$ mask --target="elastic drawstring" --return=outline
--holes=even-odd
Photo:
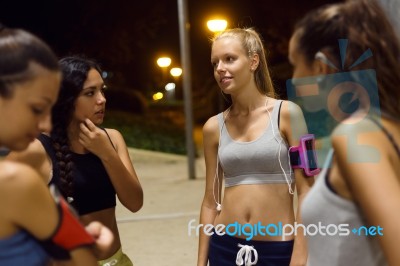
[[[237,254],[236,261],[236,265],[240,266],[242,265],[247,266],[256,265],[256,264],[258,260],[258,254],[256,250],[253,246],[238,244],[238,247],[240,247],[240,249]],[[252,251],[254,254],[254,261],[252,261]],[[245,255],[244,260],[243,259],[243,255]]]

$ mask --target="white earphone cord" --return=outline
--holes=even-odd
[[[270,113],[267,106],[268,100],[268,98],[265,105],[267,108],[267,110],[270,121],[271,126],[274,138],[278,143],[279,144],[278,159],[280,167],[284,175],[286,181],[288,185],[288,189],[289,193],[293,195],[294,193],[291,186],[292,183],[291,182],[287,176],[287,175],[282,165],[280,157],[281,147],[281,146],[283,139],[282,139],[279,141],[276,137],[274,128]],[[288,152],[288,156],[289,174],[290,175],[292,174],[290,162],[289,150]],[[278,118],[279,120],[279,117]]]
[[[216,207],[217,211],[221,211],[222,207],[220,201],[220,192],[219,173],[219,160],[218,156],[221,140],[222,131],[225,125],[225,120],[227,116],[228,116],[231,109],[231,107],[229,107],[227,111],[227,113],[223,118],[223,123],[220,130],[220,134],[218,144],[217,152],[216,165],[216,169],[213,182],[213,194],[214,200],[217,206]],[[215,180],[217,180],[217,198],[219,199],[216,199],[215,194]]]

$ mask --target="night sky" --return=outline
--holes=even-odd
[[[147,96],[156,88],[162,72],[156,64],[156,59],[163,54],[173,58],[172,66],[180,66],[179,38],[177,0],[150,0],[141,2],[129,0],[24,0],[1,0],[0,21],[7,26],[24,28],[38,35],[48,43],[60,57],[72,54],[83,54],[96,59],[102,64],[103,69],[113,73],[109,80],[114,86],[139,90]],[[309,10],[325,3],[338,2],[331,0],[310,0],[306,1],[288,0],[271,1],[265,0],[188,0],[190,28],[190,42],[192,69],[192,88],[193,92],[206,89],[213,83],[212,70],[210,63],[210,45],[208,39],[212,36],[206,27],[206,21],[215,14],[222,14],[229,22],[229,27],[254,27],[262,34],[268,51],[268,58],[277,86],[281,86],[281,81],[290,77],[290,68],[287,61],[287,44],[294,23]]]

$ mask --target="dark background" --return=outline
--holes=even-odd
[[[111,89],[106,95],[108,110],[123,106],[127,110],[137,112],[138,116],[129,115],[107,116],[112,123],[108,127],[124,128],[128,145],[145,148],[184,153],[184,146],[176,150],[183,137],[184,119],[182,101],[173,108],[169,106],[157,106],[150,98],[156,91],[162,91],[162,72],[155,62],[158,57],[164,55],[170,56],[173,62],[171,67],[180,66],[180,55],[177,0],[149,0],[145,1],[123,0],[0,0],[0,22],[7,26],[23,28],[39,36],[49,44],[59,57],[74,54],[84,54],[99,61],[103,69],[110,73],[106,81]],[[292,70],[287,58],[288,43],[294,24],[310,10],[328,3],[343,2],[339,0],[210,0],[188,0],[190,29],[191,73],[194,117],[196,125],[200,125],[209,117],[222,109],[226,103],[222,99],[213,76],[210,60],[210,39],[213,35],[206,27],[207,20],[218,14],[228,20],[228,27],[253,27],[261,33],[268,52],[268,60],[275,86],[282,99],[286,97],[285,81],[291,77]],[[399,8],[398,0],[378,0],[384,4],[391,15],[400,34],[400,20],[397,15]],[[142,97],[149,107],[144,111],[143,104],[131,97],[133,92]],[[113,89],[123,91],[119,94],[111,93]],[[168,149],[160,146],[170,142]],[[182,90],[177,96],[182,100]],[[149,140],[147,145],[144,140]]]
[[[59,56],[78,53],[83,53],[100,61],[104,69],[113,72],[111,79],[114,83],[146,92],[160,76],[160,70],[156,64],[157,57],[163,54],[169,55],[173,60],[173,65],[180,66],[179,40],[177,2],[173,0],[152,0],[144,1],[120,0],[66,0],[6,1],[2,0],[0,8],[0,22],[10,27],[20,27],[35,33],[49,43]],[[294,0],[264,1],[249,0],[245,1],[223,0],[188,0],[189,12],[192,72],[193,87],[200,86],[213,75],[209,61],[210,51],[208,39],[212,36],[206,27],[206,22],[214,14],[222,14],[229,22],[229,27],[255,27],[262,35],[269,52],[269,62],[272,67],[287,62],[287,44],[294,22],[311,9],[326,3],[338,1],[326,0],[318,0],[298,1]]]

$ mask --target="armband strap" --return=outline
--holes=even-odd
[[[301,137],[299,146],[293,146],[289,148],[289,154],[291,167],[294,169],[300,168],[304,170],[305,175],[309,176],[313,176],[319,173],[320,169],[317,165],[317,158],[315,150],[315,138],[313,134],[308,134]]]
[[[50,190],[57,204],[58,211],[59,215],[59,222],[57,228],[55,232],[51,238],[51,242],[65,250],[70,251],[76,248],[83,246],[93,245],[95,242],[94,238],[86,231],[85,227],[81,224],[76,215],[73,209],[68,204],[65,200],[58,192],[54,185],[50,185]]]
[[[63,198],[61,198],[58,206],[60,214],[60,222],[56,232],[52,239],[54,243],[68,250],[71,250],[80,246],[87,245],[91,245],[95,243],[94,239],[92,237],[86,230],[74,214],[70,210],[69,206]]]

